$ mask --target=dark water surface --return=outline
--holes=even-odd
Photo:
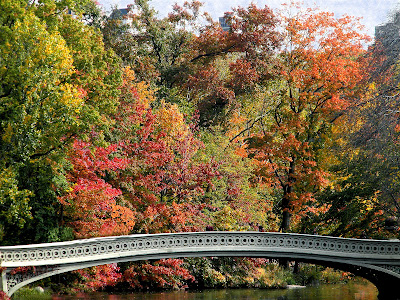
[[[155,293],[110,294],[101,293],[87,294],[81,294],[73,296],[54,297],[53,300],[79,299],[102,300],[185,300],[277,300],[297,300],[301,299],[308,300],[377,300],[377,290],[372,284],[366,283],[350,283],[348,284],[322,285],[321,286],[282,290],[243,289],[203,290],[205,291],[179,291]]]

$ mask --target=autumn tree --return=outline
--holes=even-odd
[[[339,178],[338,185],[335,189],[330,189],[328,199],[332,200],[332,208],[326,217],[331,218],[336,214],[340,220],[340,216],[347,218],[340,227],[332,230],[333,234],[353,232],[355,236],[359,236],[363,230],[371,236],[375,235],[379,237],[399,235],[393,230],[395,226],[385,226],[387,222],[391,220],[397,222],[399,216],[399,191],[397,162],[399,155],[399,118],[398,96],[399,82],[397,58],[399,40],[395,33],[400,16],[395,12],[393,19],[386,24],[376,28],[376,40],[369,48],[366,54],[369,60],[368,69],[369,79],[365,87],[365,92],[358,105],[349,110],[342,121],[347,129],[341,132],[340,143],[338,150],[343,153],[338,163],[334,166]],[[354,207],[361,207],[360,211],[365,211],[360,215]],[[362,220],[358,227],[356,220]],[[392,232],[385,230],[386,227],[391,228]],[[340,199],[347,199],[347,204]],[[352,206],[354,211],[348,211]],[[342,214],[346,212],[346,217]],[[350,231],[348,226],[352,226]]]
[[[154,9],[150,7],[148,0],[135,0],[134,3],[128,6],[128,15],[122,17],[115,8],[111,14],[105,21],[102,30],[105,37],[106,45],[111,48],[128,64],[134,69],[138,78],[146,81],[155,83],[160,86],[171,88],[180,72],[186,56],[190,54],[191,49],[189,48],[190,42],[193,37],[193,32],[189,29],[199,17],[199,9],[201,5],[199,1],[185,2],[183,8],[177,5],[174,8],[174,13],[167,17],[162,19],[158,18],[157,13]]]
[[[241,94],[252,89],[256,82],[267,81],[274,73],[272,54],[279,44],[280,37],[276,29],[277,20],[270,7],[258,8],[253,4],[246,8],[238,8],[224,17],[230,25],[230,30],[224,31],[218,22],[214,22],[207,14],[201,11],[201,3],[197,1],[186,2],[181,6],[176,4],[166,18],[160,19],[146,0],[139,0],[130,6],[128,15],[122,20],[114,10],[103,28],[107,43],[113,49],[134,69],[138,78],[155,84],[158,88],[157,94],[168,102],[193,105],[199,110],[202,125],[209,125],[213,123],[213,119],[218,118],[237,104],[235,100],[236,94]]]
[[[194,50],[191,60],[191,68],[187,78],[186,85],[189,89],[191,98],[196,102],[199,110],[202,126],[220,125],[229,119],[233,110],[243,105],[237,96],[251,93],[257,84],[264,83],[276,75],[274,54],[280,43],[281,37],[277,29],[278,20],[272,10],[267,6],[259,9],[255,4],[251,4],[246,8],[239,7],[230,12],[226,13],[224,17],[230,28],[224,32],[219,23],[213,22],[201,29],[194,42]]]
[[[105,147],[95,146],[88,142],[76,140],[68,153],[68,158],[71,168],[66,176],[68,181],[72,186],[67,193],[58,198],[62,207],[61,224],[66,227],[72,229],[73,238],[86,238],[130,234],[135,224],[136,218],[134,208],[121,197],[122,192],[106,181],[107,175],[111,173],[118,174],[126,168],[127,160],[118,156],[118,146],[114,144]],[[94,291],[108,286],[112,286],[118,283],[122,276],[120,269],[116,264],[108,264],[79,270],[67,276],[67,281],[73,279],[73,290]]]
[[[1,23],[0,50],[1,54],[0,69],[1,84],[0,91],[1,102],[0,147],[0,171],[4,179],[2,186],[7,187],[2,197],[2,231],[9,243],[57,240],[64,238],[60,224],[60,208],[56,195],[68,186],[63,173],[63,163],[66,151],[75,138],[91,132],[94,126],[106,128],[107,122],[105,116],[115,107],[113,103],[117,100],[119,79],[118,60],[111,52],[106,52],[102,47],[101,36],[82,22],[79,17],[85,5],[92,1],[4,1],[0,2],[1,10],[0,17]],[[66,6],[77,12],[76,19],[69,15]]]
[[[112,131],[112,137],[117,139],[121,147],[121,152],[129,162],[123,173],[115,180],[120,187],[126,199],[132,203],[139,213],[136,230],[147,232],[157,232],[186,231],[196,224],[189,220],[196,216],[202,210],[202,202],[196,200],[204,193],[204,189],[213,177],[218,175],[216,162],[206,162],[196,159],[196,154],[202,147],[202,143],[195,135],[176,105],[164,103],[157,109],[152,109],[151,106],[155,101],[154,93],[147,84],[136,80],[133,71],[129,68],[125,68],[124,83],[121,88],[121,108],[113,116],[116,121],[116,125]]]
[[[3,211],[2,225],[6,237],[10,232],[15,232],[14,226],[23,227],[32,215],[29,199],[33,196],[32,186],[22,177],[28,173],[25,169],[29,166],[34,166],[32,171],[43,167],[48,170],[45,163],[36,161],[63,147],[65,139],[80,127],[79,117],[83,102],[76,87],[67,82],[73,71],[73,60],[65,42],[59,33],[49,33],[44,23],[30,11],[26,11],[20,3],[3,1],[1,10],[2,20],[0,76],[1,76],[1,120],[0,131],[1,135],[0,146],[1,157],[0,168],[3,175],[2,190],[7,191],[2,197]],[[16,212],[11,211],[15,206]],[[14,240],[9,242],[18,242]]]
[[[342,112],[355,103],[359,84],[363,81],[364,70],[363,61],[359,59],[364,52],[363,45],[368,39],[362,32],[357,20],[348,16],[337,18],[331,13],[291,6],[295,13],[282,16],[282,30],[285,37],[281,51],[276,55],[281,64],[280,75],[268,88],[268,98],[259,119],[261,133],[248,139],[249,155],[257,161],[258,167],[257,175],[264,181],[275,188],[282,217],[281,230],[286,231],[290,230],[290,216],[294,214],[300,217],[308,213],[315,213],[315,193],[324,188],[329,181],[329,175],[324,167],[323,160],[329,150],[329,142],[332,128]]]
[[[204,223],[206,218],[203,212],[204,205],[201,201],[204,190],[217,174],[217,164],[196,159],[195,155],[202,146],[176,105],[164,103],[159,108],[151,108],[155,101],[154,93],[147,83],[137,80],[133,71],[128,67],[124,69],[123,83],[120,88],[120,105],[118,110],[111,116],[115,124],[105,137],[110,143],[106,148],[80,141],[75,142],[69,158],[73,168],[68,173],[68,180],[74,184],[70,192],[60,199],[64,206],[65,214],[64,221],[74,229],[76,237],[81,237],[126,234],[134,232],[151,233],[199,230],[205,227]],[[122,280],[129,283],[130,287],[138,288],[145,285],[162,287],[183,285],[186,279],[192,278],[180,260],[162,260],[155,262],[130,263],[121,267]],[[92,286],[102,286],[92,275],[97,274],[99,270],[82,272],[82,276],[90,281]],[[103,272],[110,272],[115,269],[108,267]]]
[[[68,194],[60,198],[60,200],[64,207],[64,222],[74,229],[74,233],[77,238],[85,238],[103,236],[129,234],[132,230],[135,223],[135,214],[132,207],[119,198],[122,193],[119,189],[115,188],[105,180],[107,173],[113,172],[117,174],[125,169],[128,163],[128,159],[118,157],[118,145],[112,144],[105,148],[101,147],[95,147],[88,143],[76,140],[72,148],[69,153],[69,159],[72,169],[67,175],[67,179],[73,186]]]

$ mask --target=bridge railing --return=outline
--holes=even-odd
[[[47,277],[66,272],[103,264],[152,259],[184,257],[221,256],[236,256],[282,258],[319,263],[326,266],[355,267],[351,270],[364,270],[361,275],[372,280],[377,286],[381,294],[390,290],[392,294],[397,294],[396,289],[400,280],[400,241],[347,239],[325,236],[282,233],[254,232],[214,232],[198,232],[155,234],[140,234],[112,237],[106,237],[55,243],[0,247],[0,261],[3,268],[0,284],[1,289],[10,296],[17,290],[25,285]],[[16,273],[12,269],[27,266],[35,267],[32,272]]]
[[[215,252],[220,250],[236,252],[252,252],[278,252],[301,253],[309,255],[322,255],[327,254],[342,257],[383,261],[400,261],[400,240],[360,240],[314,235],[305,235],[285,233],[251,232],[214,232],[197,232],[157,234],[139,234],[124,236],[96,238],[55,243],[0,247],[0,258],[2,267],[12,267],[71,264],[82,261],[99,260],[115,257],[115,253],[124,256],[164,253],[175,253],[200,252]]]

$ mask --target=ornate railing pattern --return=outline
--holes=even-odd
[[[370,267],[377,270],[385,272],[400,279],[400,240],[366,240],[338,238],[325,236],[278,233],[254,232],[201,232],[193,233],[141,234],[125,236],[97,238],[56,243],[4,247],[0,247],[1,267],[6,267],[2,280],[2,288],[10,295],[17,289],[30,282],[55,274],[101,264],[157,258],[197,256],[245,256],[298,259],[318,261],[334,261],[340,263]],[[11,270],[15,267],[34,266],[37,271],[26,274],[12,274]]]

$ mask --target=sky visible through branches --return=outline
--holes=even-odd
[[[375,26],[385,23],[393,10],[400,5],[400,0],[304,0],[305,6],[312,6],[315,4],[324,10],[334,12],[336,16],[341,16],[345,14],[363,18],[361,23],[365,25],[367,33],[373,37]],[[226,11],[230,11],[232,7],[242,6],[247,7],[251,2],[255,3],[259,7],[267,5],[273,8],[279,8],[286,0],[228,0],[217,1],[211,0],[203,0],[204,6],[204,10],[210,13],[215,20]],[[182,4],[185,0],[153,0],[149,3],[162,15],[167,14],[171,9],[174,3]],[[98,0],[106,11],[115,5],[119,8],[124,8],[135,0]]]

